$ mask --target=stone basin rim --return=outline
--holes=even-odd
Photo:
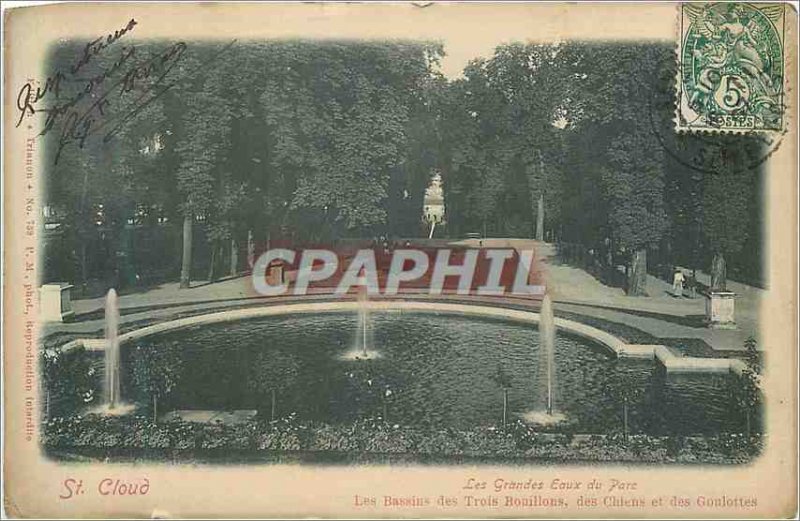
[[[379,300],[362,303],[350,301],[312,302],[261,306],[226,310],[169,320],[124,333],[119,336],[120,345],[153,335],[199,325],[223,323],[262,317],[319,313],[356,312],[363,304],[371,311],[387,311],[435,313],[495,318],[514,322],[538,324],[540,319],[539,312],[482,304],[449,303],[432,301],[387,301]],[[619,357],[653,359],[661,362],[668,372],[728,372],[741,373],[746,367],[742,361],[736,359],[689,357],[677,356],[664,345],[628,344],[612,334],[574,320],[554,317],[557,329],[602,346],[609,354]],[[86,350],[100,351],[105,348],[105,339],[90,338],[73,340],[50,350],[56,352],[68,351],[83,346]]]

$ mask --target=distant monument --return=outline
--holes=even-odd
[[[433,237],[435,227],[444,223],[444,219],[445,209],[441,175],[437,172],[433,177],[429,185],[426,190],[423,207],[423,220],[430,228],[429,238]]]

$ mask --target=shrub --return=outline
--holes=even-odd
[[[81,409],[86,405],[94,402],[99,395],[97,375],[86,349],[82,346],[69,351],[59,352],[46,350],[42,352],[40,363],[43,379],[43,390],[45,406],[45,416],[70,415]]]
[[[300,421],[293,415],[274,422],[251,420],[236,425],[192,423],[177,419],[155,424],[149,416],[118,417],[87,415],[64,418],[54,418],[43,423],[42,441],[45,447],[62,450],[90,449],[112,454],[119,449],[167,452],[171,454],[225,454],[231,451],[273,451],[290,454],[299,451],[346,454],[357,460],[367,454],[405,454],[418,457],[465,457],[506,459],[536,459],[560,461],[590,461],[734,463],[748,462],[760,452],[764,442],[761,436],[748,437],[737,433],[687,438],[670,436],[631,435],[626,441],[621,434],[583,436],[577,438],[571,434],[542,433],[521,422],[512,423],[507,430],[482,427],[468,429],[417,427],[394,425],[371,419],[340,425]]]

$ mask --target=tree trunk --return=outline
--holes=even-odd
[[[544,203],[543,194],[540,194],[538,201],[537,210],[536,233],[536,241],[544,241]]]
[[[252,269],[253,265],[255,262],[255,246],[253,236],[253,231],[248,229],[247,240],[247,263],[248,269]]]
[[[87,245],[85,239],[81,244],[81,254],[80,259],[81,271],[81,275],[82,289],[85,291],[87,288],[88,279],[87,258]]]
[[[710,289],[713,291],[726,291],[726,262],[722,252],[716,252],[712,260],[711,273],[711,285]]]
[[[634,252],[631,262],[631,267],[628,278],[628,287],[627,291],[629,296],[646,296],[647,278],[647,259],[646,261],[647,253],[646,249],[639,249]]]
[[[180,280],[180,288],[185,289],[190,287],[191,268],[192,260],[192,239],[193,217],[190,213],[184,216],[183,229],[183,243],[182,262]]]
[[[153,423],[157,423],[157,417],[158,419],[157,410],[157,395],[153,393]]]
[[[273,388],[271,391],[271,421],[275,421],[276,405],[276,392]]]
[[[50,413],[51,395],[51,391],[47,389],[46,396],[46,402],[45,419],[48,420],[50,419]]]
[[[231,237],[230,244],[231,251],[230,264],[230,274],[233,278],[238,274],[238,247],[236,239],[233,237]]]
[[[213,282],[216,278],[217,274],[216,266],[218,257],[218,251],[221,246],[219,241],[213,240],[211,243],[211,257],[209,265],[208,274],[207,278],[209,282]]]
[[[216,262],[214,272],[214,278],[215,280],[219,279],[222,275],[224,271],[225,259],[224,260],[225,249],[225,245],[224,241],[220,240],[217,243],[217,249]]]
[[[81,242],[81,275],[82,289],[84,293],[87,291],[88,281],[88,272],[86,258],[86,252],[89,233],[84,234],[80,232],[85,228],[80,225],[78,232],[78,238]],[[84,212],[86,208],[86,200],[88,192],[88,183],[89,169],[85,167],[84,172],[81,197],[78,215],[81,216],[85,216]]]

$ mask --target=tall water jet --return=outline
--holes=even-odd
[[[118,299],[116,291],[112,287],[107,294],[105,306],[105,336],[106,340],[105,359],[105,379],[104,392],[105,406],[110,410],[115,408],[120,403],[120,364],[118,326],[119,320]]]
[[[556,373],[555,360],[555,344],[556,330],[551,298],[547,292],[541,304],[539,323],[539,345],[537,363],[536,393],[533,410],[521,415],[526,422],[545,425],[561,422],[565,419],[564,415],[557,412],[555,406]]]
[[[554,382],[555,372],[554,350],[555,342],[555,326],[551,298],[547,293],[543,300],[540,313],[539,331],[540,341],[540,360],[544,365],[546,380],[546,392],[544,402],[545,409],[548,415],[553,415]]]
[[[372,349],[371,332],[369,312],[369,303],[367,293],[367,284],[364,277],[360,277],[361,286],[359,288],[357,299],[357,320],[355,340],[354,344],[351,350],[343,354],[342,358],[348,360],[352,360],[373,359],[379,356],[377,352]]]

